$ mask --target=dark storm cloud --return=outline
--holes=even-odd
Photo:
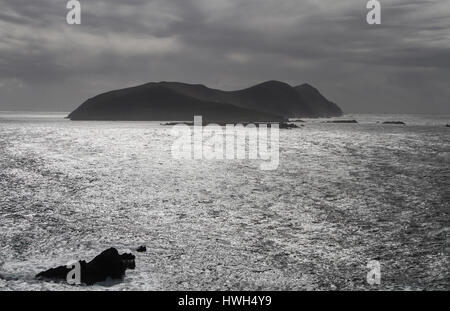
[[[367,1],[355,0],[329,1],[271,0],[82,0],[82,25],[70,26],[65,23],[66,0],[0,0],[2,11],[0,15],[0,110],[25,109],[71,110],[85,99],[99,92],[149,81],[172,80],[206,84],[212,87],[237,88],[272,79],[282,80],[293,84],[311,82],[348,112],[450,112],[449,98],[450,90],[446,83],[450,78],[450,7],[446,1],[382,1],[382,26],[369,26],[365,21]]]

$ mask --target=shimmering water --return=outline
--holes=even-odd
[[[449,265],[450,139],[450,116],[398,115],[351,115],[344,119],[357,119],[360,124],[325,124],[318,120],[306,120],[303,128],[280,131],[280,165],[277,171],[261,171],[257,161],[216,161],[172,160],[170,150],[174,138],[169,135],[170,127],[160,126],[158,122],[71,122],[56,114],[0,113],[0,289],[97,289],[201,290],[206,289],[296,290],[301,289],[450,289]],[[133,249],[142,244],[147,245],[147,253],[136,253],[136,270],[127,272],[124,282],[112,286],[74,287],[62,284],[36,281],[32,277],[39,271],[77,259],[89,259],[112,245],[120,250]],[[381,261],[381,286],[371,286],[366,283],[367,264],[372,258]],[[406,121],[406,126],[380,125],[376,121]]]

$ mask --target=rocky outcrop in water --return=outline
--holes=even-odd
[[[144,245],[139,246],[136,250],[138,252],[146,252],[147,250],[146,246]]]
[[[280,123],[279,128],[282,129],[288,129],[299,128],[299,126],[297,126],[297,125],[293,123],[289,123],[283,122],[284,123]]]
[[[277,124],[279,125],[279,129],[286,129],[299,128],[299,126],[294,123],[285,122],[281,122]],[[167,126],[171,126],[183,124],[183,125],[192,126],[196,125],[192,122],[166,122],[168,123],[163,123],[160,125]],[[257,122],[256,123],[251,123],[245,122],[239,124],[242,125],[246,127],[251,124],[252,125],[256,125],[254,126],[258,127],[262,124]],[[224,127],[231,124],[232,125],[236,125],[235,121],[230,123],[222,122],[218,122],[217,125]],[[265,127],[267,124],[270,129],[271,125],[271,124],[262,123]],[[205,123],[203,123],[203,127],[204,126],[208,125]],[[301,125],[302,127],[305,125]]]
[[[84,261],[80,261],[81,283],[88,285],[92,285],[96,283],[102,282],[108,279],[117,280],[122,280],[125,275],[125,271],[128,269],[135,269],[135,256],[131,254],[127,253],[119,255],[118,251],[114,248],[111,248],[104,251],[89,262]],[[63,282],[67,281],[67,275],[72,269],[68,268],[64,265],[41,272],[36,275],[36,279],[58,281]]]
[[[333,120],[331,121],[327,121],[323,123],[327,123],[344,124],[355,124],[359,122],[355,120]]]
[[[383,124],[390,125],[406,125],[406,123],[401,121],[386,121],[384,122],[383,123]]]

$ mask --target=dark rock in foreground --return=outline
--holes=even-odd
[[[359,122],[355,120],[334,120],[330,121],[323,122],[325,123],[332,123],[343,124],[341,123],[350,124],[355,124]]]
[[[447,124],[446,127],[450,127],[450,124]]]
[[[342,112],[339,107],[322,96],[319,91],[307,84],[295,87],[279,81],[268,81],[243,90],[233,91],[225,91],[209,88],[203,85],[196,85],[174,82],[149,83],[134,87],[117,90],[98,95],[86,101],[67,117],[72,120],[108,120],[155,121],[187,121],[192,120],[194,115],[202,116],[204,120],[210,123],[227,122],[241,123],[246,122],[282,122],[288,118],[341,116]]]
[[[401,121],[386,121],[384,122],[383,123],[383,124],[392,125],[405,125],[407,124]]]
[[[131,254],[126,253],[119,255],[118,251],[114,248],[111,248],[104,251],[89,262],[84,261],[79,261],[81,268],[81,283],[88,285],[93,285],[93,284],[105,281],[109,278],[115,280],[122,280],[125,275],[125,271],[128,269],[135,269],[135,256]],[[72,270],[64,266],[57,267],[41,272],[35,276],[37,279],[58,281],[66,282],[68,273]]]

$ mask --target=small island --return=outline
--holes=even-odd
[[[326,121],[323,123],[327,123],[342,124],[356,124],[359,122],[356,120],[334,120],[330,121]]]
[[[388,125],[406,125],[406,123],[401,121],[386,121],[384,122],[383,123],[383,124]]]

